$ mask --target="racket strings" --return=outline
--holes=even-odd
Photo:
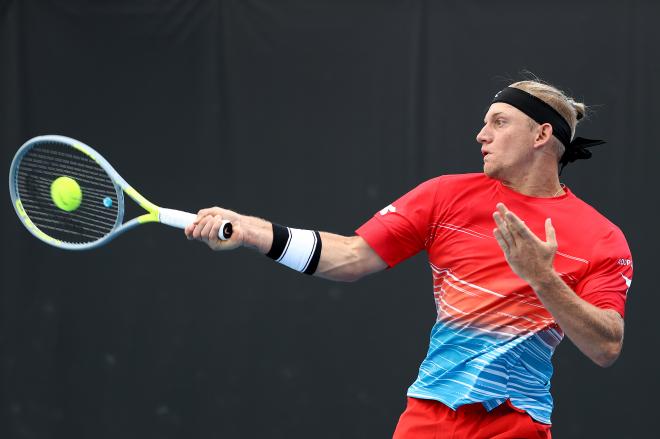
[[[46,197],[40,194],[50,194],[50,184],[53,182],[43,177],[34,177],[34,180],[29,183],[26,181],[24,176],[19,175],[16,179],[20,182],[25,182],[25,184],[31,184],[38,192],[37,198],[38,198],[45,202],[52,204],[52,200],[50,196]],[[103,215],[107,209],[103,206],[99,207],[85,203],[78,208],[77,213],[82,214],[87,214],[93,217],[97,217],[100,219],[105,219],[107,215]],[[107,192],[103,192],[96,190],[88,189],[87,193],[103,198],[107,197]],[[100,213],[102,215],[95,215],[94,212]]]
[[[55,166],[58,166],[61,171],[71,173],[76,172],[82,182],[83,181],[95,185],[104,186],[106,182],[104,179],[98,178],[98,175],[83,169],[76,169],[71,166],[69,162],[63,162],[59,159],[55,159],[49,162],[42,158],[36,157],[29,157],[27,161],[22,161],[20,165],[26,167],[26,172],[34,171],[36,173],[40,173],[47,172]]]
[[[117,221],[119,214],[117,190],[105,170],[90,157],[67,144],[52,141],[37,144],[23,156],[18,167],[15,184],[24,209],[28,217],[41,231],[54,238],[68,243],[89,243],[102,238],[112,231]],[[51,196],[51,182],[62,176],[73,178],[79,185],[82,191],[82,201],[78,208],[70,212],[63,210],[56,206]]]

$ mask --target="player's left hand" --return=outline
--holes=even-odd
[[[497,226],[493,232],[496,239],[503,251],[506,259],[514,273],[533,286],[554,273],[553,262],[558,247],[554,228],[549,217],[545,222],[546,242],[539,239],[525,224],[520,218],[506,208],[503,203],[497,203],[497,211],[492,214]]]

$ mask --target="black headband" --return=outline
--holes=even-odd
[[[580,137],[576,137],[571,142],[571,131],[570,126],[564,118],[551,106],[537,97],[524,91],[514,87],[507,87],[496,94],[492,102],[493,103],[499,102],[506,103],[515,107],[540,124],[546,123],[550,123],[553,129],[553,134],[565,147],[565,152],[560,160],[561,165],[561,170],[569,163],[579,159],[588,159],[593,155],[587,148],[607,143],[602,140],[588,139]],[[581,117],[582,116],[578,116],[578,121]]]

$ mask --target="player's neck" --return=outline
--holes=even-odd
[[[517,192],[527,196],[543,198],[549,198],[563,195],[565,191],[560,183],[557,172],[547,173],[533,173],[523,174],[510,178],[502,179],[502,184]]]

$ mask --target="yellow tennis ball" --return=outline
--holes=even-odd
[[[77,209],[80,205],[82,201],[82,191],[78,183],[73,178],[62,176],[54,180],[51,185],[51,197],[55,205],[64,211],[71,212]]]

